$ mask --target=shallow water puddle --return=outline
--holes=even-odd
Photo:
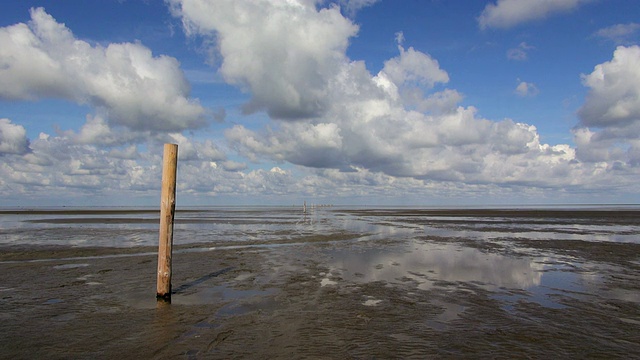
[[[362,305],[367,306],[378,306],[384,300],[378,299],[376,298],[371,296],[367,296],[365,301],[362,304]]]
[[[107,209],[97,210],[88,207],[87,209],[39,211],[34,212],[21,210],[0,214],[0,244],[65,245],[77,246],[124,247],[151,246],[157,245],[158,212],[154,210],[118,209]],[[300,209],[280,207],[271,208],[239,207],[213,209],[181,209],[176,211],[174,227],[174,244],[225,242],[232,241],[242,242],[263,241],[274,242],[295,237],[313,235],[319,233],[330,233],[334,229],[333,214],[328,211],[316,210],[303,215]]]
[[[640,227],[636,226],[612,225],[586,225],[582,224],[569,227],[549,224],[507,224],[501,224],[495,225],[484,222],[479,224],[452,225],[452,224],[434,226],[430,225],[423,225],[423,233],[428,236],[449,237],[479,240],[493,240],[505,237],[535,240],[557,239],[566,240],[576,240],[594,242],[615,242],[638,243],[638,235],[640,231]]]
[[[73,264],[66,264],[53,266],[54,269],[59,270],[68,269],[72,269],[86,267],[90,266],[90,264],[84,263],[79,264],[75,264],[71,263]]]
[[[518,258],[483,252],[476,249],[463,247],[458,245],[438,244],[410,241],[408,245],[388,246],[381,248],[353,249],[349,251],[338,250],[330,252],[331,261],[329,262],[330,272],[338,272],[344,280],[355,282],[364,282],[383,281],[397,284],[408,278],[415,281],[419,289],[426,290],[430,289],[438,284],[464,282],[475,282],[488,289],[494,289],[500,287],[526,288],[540,283],[541,271],[545,268],[531,258],[522,257]]]
[[[239,290],[223,285],[209,286],[203,285],[189,291],[181,293],[173,294],[171,298],[171,305],[213,305],[226,304],[220,311],[220,315],[237,315],[243,311],[235,308],[240,306],[243,301],[247,301],[252,298],[261,298],[275,293],[275,289],[267,289],[263,290],[257,289]],[[157,308],[159,302],[155,298],[149,291],[130,292],[125,299],[126,304],[135,308],[146,309]]]
[[[265,290],[254,289],[242,290],[234,289],[223,285],[208,287],[201,287],[195,293],[180,295],[177,294],[172,296],[172,304],[184,305],[217,304],[232,300],[236,302],[254,297],[272,294],[274,291],[269,289]]]
[[[258,309],[268,309],[274,306],[275,303],[272,298],[267,295],[272,295],[276,293],[275,289],[263,290],[265,291],[257,290],[249,290],[242,294],[236,298],[230,298],[226,301],[231,301],[220,308],[216,313],[216,317],[222,317],[242,315]]]
[[[453,243],[447,244],[411,240],[402,245],[378,247],[368,246],[348,250],[333,250],[328,252],[330,260],[328,266],[331,277],[326,276],[322,279],[321,286],[333,285],[338,287],[345,282],[359,283],[384,282],[392,286],[412,286],[423,291],[457,290],[465,289],[472,291],[477,288],[493,293],[491,298],[502,303],[503,309],[512,312],[519,301],[533,302],[548,308],[563,308],[562,299],[571,298],[583,299],[598,288],[603,281],[602,276],[590,271],[576,271],[576,266],[552,259],[532,256],[509,256],[491,252],[487,252]],[[455,319],[460,311],[464,311],[465,307],[457,304],[440,301],[445,310],[434,322],[434,326]]]
[[[448,323],[459,318],[459,314],[465,311],[467,307],[462,305],[442,301],[438,300],[432,300],[431,303],[443,309],[443,312],[439,314],[434,318],[426,321],[427,325],[436,330],[442,331],[447,329],[447,323]]]

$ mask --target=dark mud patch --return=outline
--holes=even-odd
[[[13,262],[53,260],[57,259],[90,257],[94,257],[147,254],[157,251],[157,247],[137,247],[117,248],[95,247],[73,247],[58,245],[43,246],[23,245],[2,245],[0,248],[0,262]]]
[[[397,232],[363,226],[350,230],[278,233],[278,241],[235,239],[193,244],[178,244],[174,249],[173,293],[171,305],[155,301],[157,255],[154,247],[106,248],[52,246],[3,246],[0,250],[0,343],[1,358],[129,358],[190,359],[231,358],[279,359],[302,358],[357,359],[386,358],[640,358],[640,265],[638,244],[512,238],[507,236],[484,241],[459,237],[437,237],[403,229]],[[374,220],[375,225],[394,229],[399,221]]]

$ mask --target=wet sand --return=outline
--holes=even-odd
[[[640,358],[640,243],[604,242],[553,238],[529,239],[505,231],[505,223],[547,228],[550,222],[562,223],[558,230],[582,236],[586,229],[567,227],[567,224],[614,221],[623,226],[616,231],[637,237],[638,216],[610,215],[611,220],[603,220],[602,214],[559,215],[492,214],[489,223],[469,219],[468,213],[429,214],[388,210],[371,212],[347,211],[336,214],[378,224],[380,228],[334,228],[333,232],[318,234],[281,233],[282,241],[215,242],[177,245],[175,249],[172,304],[155,302],[155,276],[157,260],[154,247],[99,248],[62,246],[2,245],[0,257],[0,341],[2,358],[98,359],[105,358],[182,358],[186,359],[257,358],[371,359],[377,358]],[[478,233],[489,232],[499,234],[482,241],[466,235],[471,224]],[[428,229],[457,229],[455,234],[419,230],[428,223]]]

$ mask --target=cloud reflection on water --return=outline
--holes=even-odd
[[[426,242],[412,241],[400,247],[371,248],[346,252],[341,250],[331,251],[332,262],[330,263],[331,273],[348,281],[359,282],[385,281],[391,283],[400,283],[407,279],[415,280],[418,289],[427,290],[435,286],[444,286],[448,283],[469,282],[491,291],[502,287],[524,289],[540,285],[544,265],[526,257],[517,258],[482,252],[476,249],[450,244],[435,244]]]

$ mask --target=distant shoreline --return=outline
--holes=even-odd
[[[491,216],[497,215],[514,216],[525,214],[529,216],[534,212],[549,214],[554,212],[561,213],[568,211],[578,212],[584,214],[590,212],[596,213],[613,211],[620,212],[640,212],[640,204],[535,204],[533,205],[476,205],[460,206],[376,205],[342,205],[320,206],[315,209],[325,210],[356,211],[390,211],[419,212],[423,215],[428,214],[436,216],[442,214],[453,214],[457,215],[468,214],[472,216],[480,216],[484,215]],[[159,207],[141,206],[64,206],[56,207],[46,206],[0,207],[0,215],[19,215],[23,214],[38,215],[49,215],[53,214],[70,215],[97,215],[126,214],[152,214],[160,212]],[[222,210],[233,211],[279,209],[277,210],[289,209],[293,210],[302,209],[302,205],[224,205],[202,206],[180,206],[176,205],[176,213],[213,212]],[[312,209],[312,203],[308,207]]]

